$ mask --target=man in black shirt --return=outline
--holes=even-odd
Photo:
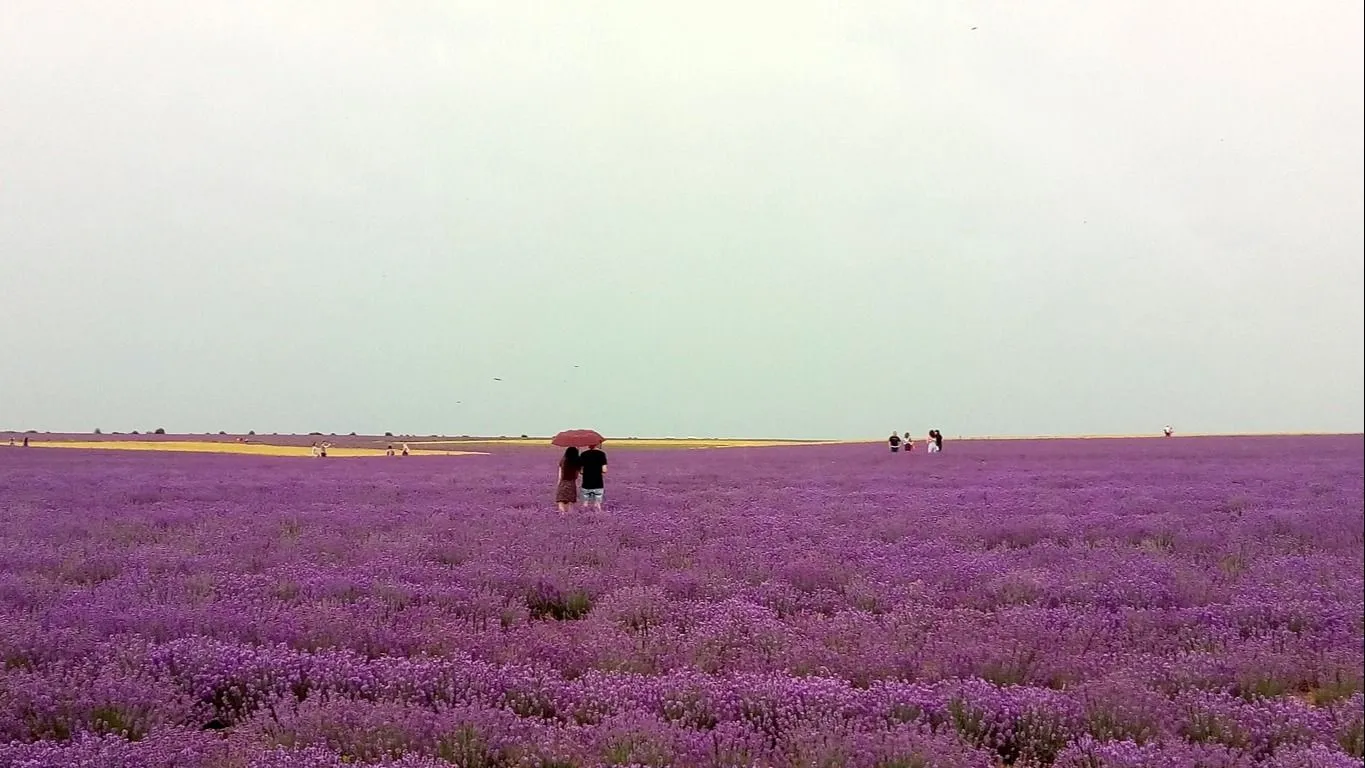
[[[893,432],[888,439],[889,448],[892,453],[896,453],[899,451],[901,443],[901,439],[897,433]]]
[[[608,460],[606,454],[594,445],[579,455],[582,467],[581,476],[582,500],[585,508],[601,510],[604,496],[604,476],[607,471]]]

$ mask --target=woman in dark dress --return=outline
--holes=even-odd
[[[577,502],[579,494],[578,487],[578,482],[582,467],[578,449],[574,447],[568,447],[558,464],[558,481],[555,494],[555,501],[560,512],[564,513],[572,510]]]

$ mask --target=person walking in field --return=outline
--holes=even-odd
[[[604,478],[607,471],[608,462],[607,455],[596,445],[592,445],[580,455],[582,470],[582,500],[585,508],[601,512],[604,498]]]
[[[555,494],[555,502],[560,513],[566,513],[573,510],[578,500],[578,481],[583,467],[579,451],[576,447],[567,447],[558,464],[557,482]]]
[[[888,439],[888,443],[891,453],[898,453],[902,442],[900,436],[893,431]]]

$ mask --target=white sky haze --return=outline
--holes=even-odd
[[[1155,0],[988,2],[369,2],[5,0],[0,30],[0,429],[384,432],[520,435],[588,425],[610,434],[852,438],[940,427],[947,435],[1188,431],[1361,431],[1365,417],[1365,196],[1361,3]]]

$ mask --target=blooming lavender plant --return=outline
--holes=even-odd
[[[326,464],[259,457],[25,451],[0,456],[0,766],[480,766],[852,766],[860,768],[1055,766],[1070,768],[1190,766],[1305,768],[1361,765],[1365,546],[1362,542],[1362,440],[1352,437],[962,443],[932,463],[850,446],[616,453],[612,512],[592,519],[556,515],[543,479],[554,455],[521,448],[483,456]]]

